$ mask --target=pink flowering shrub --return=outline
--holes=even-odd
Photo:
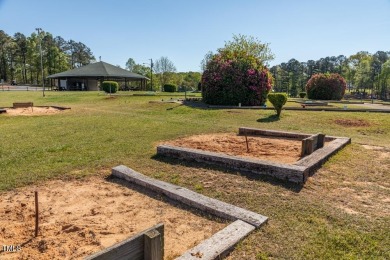
[[[347,84],[344,78],[338,74],[323,74],[319,73],[312,76],[306,85],[306,91],[309,99],[324,100],[341,100],[344,96]]]
[[[268,93],[271,89],[272,81],[272,77],[268,69],[262,66],[261,62],[254,57],[244,53],[234,52],[220,52],[212,57],[208,63],[202,77],[202,91],[203,101],[208,104],[219,105],[238,105],[240,102],[242,105],[255,106],[264,105]]]

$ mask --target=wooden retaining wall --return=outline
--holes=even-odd
[[[153,179],[125,166],[121,165],[112,169],[112,175],[127,181],[144,189],[167,196],[169,198],[184,204],[188,206],[225,219],[235,221],[209,238],[203,241],[198,245],[190,249],[177,259],[184,260],[199,260],[197,259],[208,260],[221,259],[231,252],[238,243],[253,231],[267,222],[268,218],[257,213],[208,197],[182,187],[166,182]]]
[[[196,149],[186,148],[168,145],[158,145],[156,154],[173,158],[208,164],[212,164],[240,171],[252,173],[260,175],[266,175],[286,181],[297,183],[304,183],[310,175],[314,173],[327,159],[352,141],[350,138],[318,135],[313,136],[309,134],[286,132],[240,127],[239,130],[239,135],[266,136],[286,138],[291,138],[301,140],[307,139],[309,141],[304,141],[304,150],[306,155],[308,150],[310,154],[293,164],[289,164],[277,163],[264,160],[246,158],[237,156],[232,156],[221,153],[210,152]],[[322,147],[324,141],[330,142],[326,146]]]
[[[251,225],[240,220],[237,220],[222,230],[213,235],[211,238],[205,240],[198,245],[191,249],[187,251],[181,256],[175,259],[178,260],[200,260],[198,259],[207,260],[222,259],[226,256],[233,250],[235,245],[252,232],[256,228]]]
[[[24,108],[33,107],[33,102],[17,102],[13,103],[13,108]]]
[[[137,172],[125,166],[121,165],[112,169],[112,175],[116,177],[120,178],[144,188],[166,196],[169,198],[189,206],[222,218],[235,221],[239,219],[256,227],[259,227],[267,221],[267,217],[261,215],[251,211],[208,197],[185,188],[172,184],[154,179]]]
[[[302,183],[308,175],[306,171],[305,167],[292,165],[273,162],[257,159],[228,155],[220,153],[204,151],[196,149],[186,148],[168,145],[159,145],[157,148],[157,154],[173,158],[199,162],[214,165],[216,165],[230,169],[258,174],[266,173],[266,174],[282,180],[298,183]]]
[[[164,225],[160,223],[138,234],[105,249],[92,255],[85,258],[85,260],[123,260],[127,259],[138,260],[162,260],[164,253]]]

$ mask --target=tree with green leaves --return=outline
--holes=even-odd
[[[379,75],[379,91],[381,99],[385,100],[389,99],[389,95],[390,77],[390,59],[388,59],[381,67],[381,72]]]
[[[27,71],[26,67],[27,57],[27,39],[25,35],[21,33],[15,33],[14,36],[14,40],[18,46],[17,55],[20,63],[22,79],[22,82],[27,82]]]
[[[164,56],[155,61],[154,71],[157,74],[160,81],[161,86],[162,86],[168,83],[172,77],[172,73],[175,72],[176,72],[176,67],[175,67],[173,62],[168,59],[168,57],[164,57]]]
[[[201,62],[200,67],[202,72],[205,71],[208,63],[212,58],[213,54],[214,56],[213,52],[209,51],[210,52],[207,52]]]
[[[0,78],[6,81],[8,80],[9,70],[10,72],[8,61],[9,44],[12,40],[12,38],[2,30],[0,30]]]
[[[354,79],[354,83],[355,81],[356,85],[360,91],[364,95],[366,95],[366,89],[368,88],[372,88],[373,84],[373,83],[371,75],[371,67],[372,57],[368,56],[363,58],[359,61],[359,62],[356,67],[356,73]]]
[[[136,64],[134,60],[135,59],[129,58],[126,63],[126,69],[130,71],[131,72],[133,72],[134,67]]]
[[[218,49],[218,52],[224,55],[228,56],[234,53],[244,53],[249,56],[251,56],[259,60],[264,66],[269,64],[267,63],[274,59],[274,55],[271,51],[269,47],[269,43],[263,43],[258,39],[252,36],[248,36],[239,34],[240,35],[233,35],[233,40],[225,42],[225,47]]]

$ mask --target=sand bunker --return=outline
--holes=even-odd
[[[20,115],[26,116],[43,115],[50,115],[59,113],[63,111],[63,110],[52,107],[28,107],[26,108],[7,108],[6,111],[5,115],[17,116]]]
[[[165,259],[172,259],[178,256],[218,231],[227,225],[209,220],[161,201],[139,193],[121,184],[123,181],[116,179],[110,182],[98,177],[93,177],[85,180],[69,181],[49,181],[37,187],[27,187],[8,192],[0,193],[0,240],[3,245],[21,245],[21,250],[17,252],[0,252],[0,259],[68,259],[81,258],[101,250],[161,222],[165,224]],[[38,190],[39,194],[40,220],[40,230],[38,238],[34,238],[34,190]]]
[[[271,138],[248,136],[249,152],[247,150],[245,136],[238,136],[234,134],[213,134],[209,135],[202,135],[192,136],[171,141],[164,142],[164,144],[168,144],[176,146],[197,149],[214,152],[222,153],[230,155],[254,158],[282,163],[293,163],[301,159],[300,157],[301,149],[301,140],[296,140],[275,138]]]

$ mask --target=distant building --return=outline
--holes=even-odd
[[[147,77],[140,75],[107,63],[102,61],[94,63],[82,67],[59,73],[48,76],[51,81],[51,85],[56,87],[60,90],[84,90],[95,91],[99,90],[100,83],[109,80],[118,82],[120,86],[128,88],[127,87],[130,82],[136,82],[136,87],[132,84],[133,88],[140,90],[146,90]]]

